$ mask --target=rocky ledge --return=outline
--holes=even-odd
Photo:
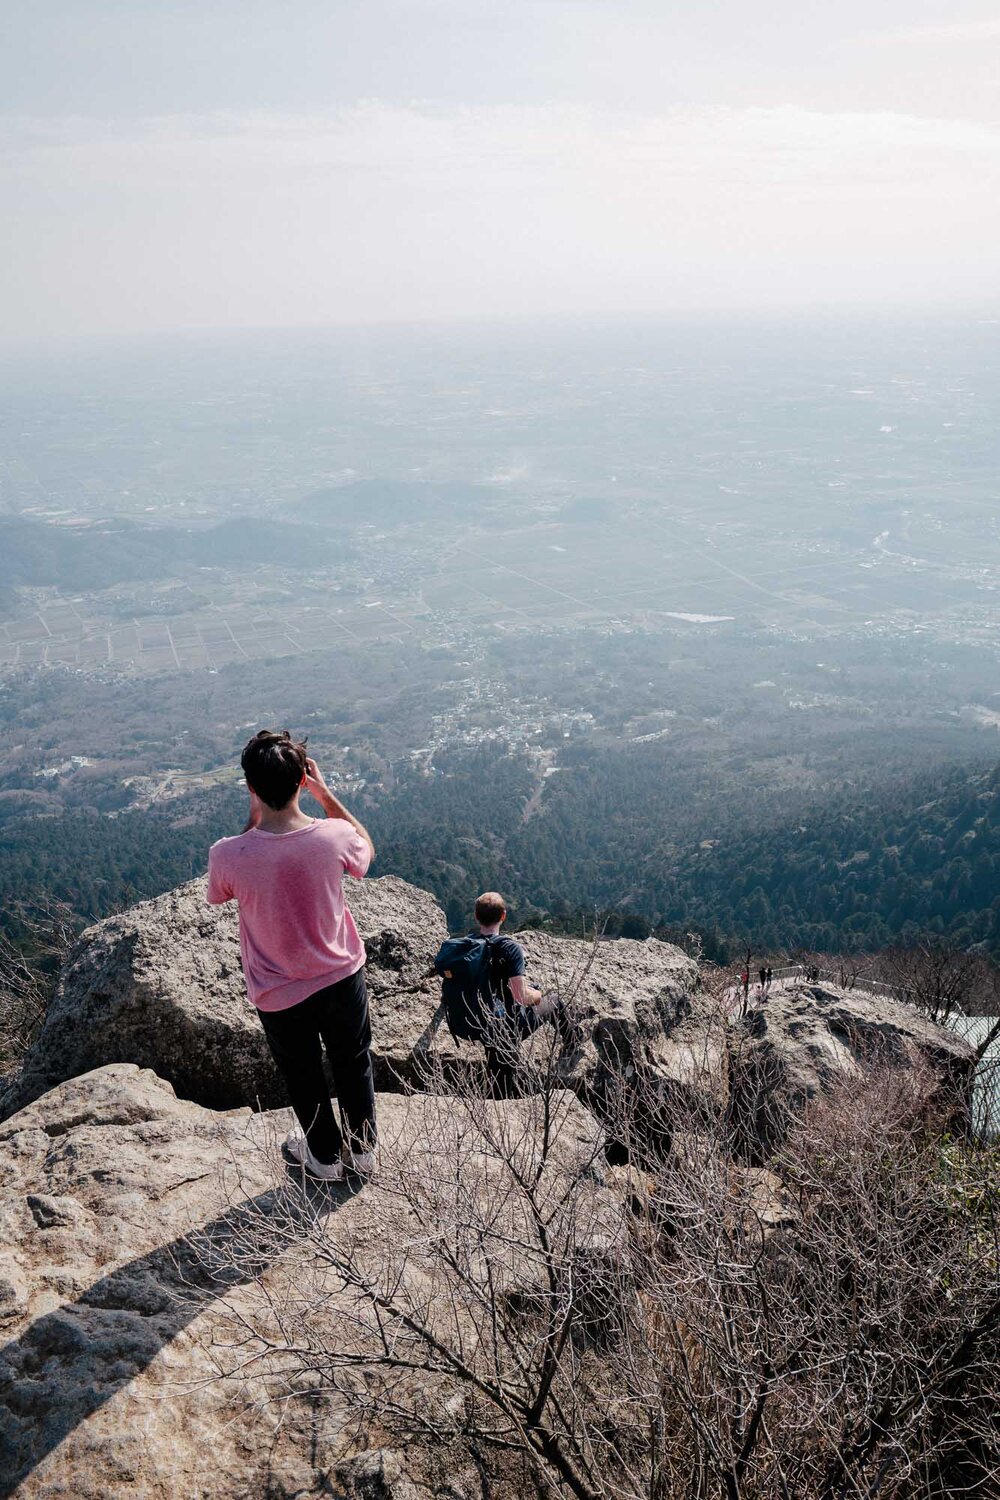
[[[972,1050],[954,1032],[933,1025],[909,1007],[883,997],[801,982],[775,987],[767,1003],[739,1022],[702,989],[697,965],[677,947],[651,939],[593,943],[531,931],[521,934],[531,981],[568,997],[580,1026],[582,1045],[570,1055],[551,1057],[552,1032],[545,1026],[524,1050],[529,1063],[553,1062],[559,1081],[592,1106],[625,1080],[650,1110],[672,1115],[729,1109],[747,1138],[746,1155],[764,1155],[780,1141],[790,1116],[839,1076],[877,1059],[909,1070],[953,1098],[963,1098],[971,1082]],[[200,879],[87,929],[71,953],[37,1042],[0,1099],[1,1120],[65,1080],[114,1062],[151,1069],[183,1098],[213,1109],[282,1107],[287,1101],[256,1015],[247,1001],[241,969],[235,908],[207,906]],[[349,883],[349,901],[368,951],[376,1088],[383,1092],[472,1088],[483,1083],[481,1048],[453,1041],[443,1020],[431,961],[447,930],[444,914],[432,895],[394,876]]]
[[[256,1015],[248,1003],[241,970],[235,907],[208,907],[200,879],[89,928],[79,940],[62,975],[42,1031],[21,1072],[0,1102],[0,1119],[63,1080],[111,1062],[133,1062],[170,1082],[180,1096],[212,1108],[277,1107],[287,1102]],[[663,1080],[682,1083],[692,1070],[691,1048],[699,1041],[684,1025],[697,1001],[698,967],[679,949],[657,941],[593,944],[528,932],[521,937],[534,981],[573,997],[585,1039],[578,1055],[566,1062],[566,1083],[583,1093],[607,1067],[632,1066]],[[393,876],[348,883],[350,904],[367,949],[377,1090],[388,1091],[417,1088],[442,1075],[455,1084],[481,1073],[481,1048],[455,1042],[442,1022],[439,981],[431,974],[432,960],[448,929],[443,912],[431,895]],[[534,1044],[539,1053],[550,1036],[547,1027]]]
[[[542,1116],[533,1099],[467,1110],[457,1097],[379,1096],[382,1174],[362,1190],[310,1188],[279,1153],[289,1113],[214,1112],[176,1097],[171,1087],[148,1070],[116,1064],[63,1083],[0,1125],[0,1494],[24,1500],[137,1500],[338,1495],[359,1500],[426,1500],[445,1495],[470,1500],[481,1493],[478,1475],[436,1474],[433,1452],[401,1453],[359,1443],[334,1403],[322,1408],[287,1374],[276,1401],[273,1375],[253,1369],[234,1386],[219,1378],[232,1364],[231,1329],[238,1326],[243,1350],[261,1298],[288,1296],[288,1277],[308,1273],[308,1257],[296,1259],[297,1223],[305,1245],[319,1223],[337,1244],[369,1244],[404,1277],[426,1274],[413,1252],[413,1231],[388,1184],[430,1149],[464,1161],[463,1192],[485,1198],[498,1130],[522,1145],[538,1139]],[[545,1168],[555,1187],[577,1177],[592,1199],[589,1218],[606,1248],[621,1217],[620,1201],[590,1168],[601,1139],[593,1118],[566,1092],[554,1096],[551,1145]],[[336,1342],[351,1314],[352,1296],[326,1285],[311,1335]],[[253,1422],[236,1415],[245,1402],[256,1411]]]
[[[791,1120],[812,1100],[830,1091],[839,1079],[863,1076],[864,1070],[881,1064],[901,1071],[927,1111],[959,1129],[964,1122],[971,1094],[975,1062],[973,1049],[952,1030],[936,1025],[913,1008],[880,995],[797,979],[772,989],[767,1000],[729,1028],[729,1109],[734,1128],[734,1143],[750,1160],[764,1160],[785,1140]]]

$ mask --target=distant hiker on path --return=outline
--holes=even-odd
[[[760,989],[763,993],[767,980],[767,969],[763,964],[759,969],[758,973]]]
[[[258,1011],[274,1061],[285,1081],[301,1131],[289,1136],[285,1147],[311,1176],[328,1181],[342,1181],[346,1170],[367,1176],[374,1170],[376,1135],[370,1028],[365,977],[366,952],[344,898],[343,874],[363,878],[375,853],[370,835],[328,788],[315,762],[306,755],[305,743],[293,742],[288,731],[260,730],[247,744],[240,759],[250,795],[250,817],[242,835],[220,839],[209,849],[208,903],[238,902],[241,956],[249,998]],[[347,1136],[346,1148],[333,1109],[322,1067],[325,1047]],[[327,816],[318,820],[300,810],[301,790],[309,790]]]
[[[546,995],[526,983],[524,950],[513,938],[499,934],[507,913],[503,898],[497,892],[485,892],[475,903],[476,930],[466,937],[447,939],[435,958],[435,970],[442,978],[442,997],[450,1029],[456,1038],[478,1041],[484,1046],[487,1071],[494,1097],[511,1098],[518,1094],[518,1046],[546,1020],[552,1020],[565,1047],[579,1046],[579,1031],[567,1013],[566,1004],[554,993]]]

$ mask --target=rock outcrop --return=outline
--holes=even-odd
[[[256,1016],[245,996],[235,907],[207,907],[200,879],[98,924],[83,933],[59,981],[45,1024],[22,1072],[0,1103],[2,1118],[63,1080],[109,1063],[128,1062],[152,1069],[182,1096],[213,1108],[276,1107],[287,1102]],[[594,1095],[606,1074],[627,1068],[656,1080],[667,1090],[724,1092],[725,1064],[718,1037],[698,1022],[697,966],[677,948],[654,940],[599,943],[528,933],[521,935],[532,981],[572,997],[584,1040],[579,1052],[559,1063],[565,1083],[582,1095]],[[447,931],[444,914],[431,895],[393,876],[349,883],[348,900],[368,951],[376,1088],[383,1091],[424,1086],[442,1075],[450,1087],[482,1074],[481,1048],[453,1042],[439,1011],[439,982],[429,975],[434,954]],[[545,1027],[524,1052],[538,1061],[552,1037]]]
[[[552,1029],[544,1026],[521,1050],[528,1068],[554,1062],[559,1081],[599,1111],[623,1078],[639,1102],[649,1143],[661,1150],[678,1115],[687,1129],[695,1116],[730,1109],[749,1160],[762,1159],[783,1140],[790,1118],[811,1098],[868,1060],[912,1068],[921,1060],[955,1096],[968,1089],[973,1053],[957,1034],[932,1024],[911,1008],[881,996],[800,982],[776,985],[765,1005],[734,1023],[699,990],[698,967],[677,948],[654,940],[592,943],[538,932],[520,933],[532,982],[571,999],[582,1042],[575,1051],[555,1056]],[[207,907],[200,879],[98,924],[83,934],[63,972],[41,1034],[21,1070],[0,1100],[3,1119],[61,1081],[108,1064],[124,1062],[151,1069],[182,1097],[215,1109],[280,1107],[287,1101],[256,1015],[246,1000],[234,907]],[[392,876],[349,883],[349,900],[367,947],[377,1090],[466,1090],[484,1084],[482,1050],[474,1044],[454,1042],[444,1023],[431,961],[447,929],[444,914],[430,894]]]
[[[883,1064],[906,1071],[928,1105],[953,1117],[962,1115],[970,1098],[975,1061],[973,1050],[957,1033],[933,1023],[913,1008],[882,995],[799,980],[774,987],[767,1001],[733,1026],[730,1036],[730,1110],[745,1156],[762,1160],[784,1141],[790,1122],[810,1100],[830,1091],[838,1080],[859,1076],[863,1068]]]
[[[17,1081],[0,1104],[6,1116],[61,1081],[109,1063],[128,1062],[152,1069],[183,1097],[221,1110],[247,1104],[269,1108],[287,1102],[255,1011],[248,1002],[241,970],[236,905],[207,906],[204,880],[196,880],[88,928],[79,939],[62,974],[43,1028]],[[393,876],[362,882],[348,881],[350,905],[369,952],[369,979],[375,1015],[379,1018],[376,1087],[391,1086],[391,1068],[399,1055],[401,1034],[417,1044],[435,1010],[436,990],[426,978],[431,959],[446,931],[445,919],[433,896]]]
[[[654,939],[605,941],[596,944],[529,930],[516,936],[524,949],[530,981],[545,991],[555,991],[568,998],[581,1033],[581,1047],[557,1060],[558,1077],[582,1098],[594,1102],[622,1082],[660,1102],[668,1113],[677,1104],[686,1109],[718,1108],[726,1098],[727,1077],[724,1031],[715,1008],[700,995],[698,966],[677,947]],[[543,1027],[523,1050],[527,1060],[540,1064],[551,1046],[550,1032]]]
[[[221,1161],[241,1144],[248,1117],[219,1116],[177,1100],[168,1086],[149,1072],[121,1065],[66,1082],[0,1126],[2,1252],[0,1256],[0,1476],[0,1493],[36,1496],[164,1495],[200,1492],[206,1453],[221,1474],[246,1469],[237,1434],[227,1429],[219,1400],[210,1389],[185,1400],[183,1382],[209,1378],[212,1369],[198,1347],[198,1303],[182,1300],[184,1237],[193,1226],[221,1218],[228,1208],[217,1180]],[[266,1193],[270,1183],[247,1151],[247,1193]]]
[[[246,1375],[244,1393],[255,1422],[234,1421],[229,1386],[217,1378],[234,1350],[254,1350],[254,1307],[300,1306],[309,1266],[335,1263],[321,1255],[296,1259],[297,1203],[307,1205],[302,1222],[366,1253],[401,1287],[413,1275],[422,1306],[454,1310],[460,1299],[428,1292],[428,1258],[442,1220],[435,1203],[430,1225],[415,1207],[429,1183],[455,1193],[455,1222],[466,1224],[469,1204],[488,1204],[503,1220],[489,1257],[510,1306],[530,1319],[543,1292],[521,1251],[531,1221],[498,1179],[496,1141],[507,1130],[513,1154],[533,1151],[542,1132],[552,1149],[536,1181],[554,1185],[554,1200],[576,1214],[569,1275],[594,1293],[585,1326],[610,1339],[625,1220],[638,1213],[667,1236],[676,1230],[678,1203],[657,1197],[668,1138],[674,1154],[712,1151],[732,1175],[734,1209],[751,1215],[765,1244],[794,1229],[795,1211],[769,1161],[805,1104],[876,1063],[897,1068],[930,1111],[960,1113],[970,1090],[975,1054],[963,1039],[885,997],[800,981],[775,986],[766,1002],[741,1019],[699,990],[697,968],[679,949],[652,940],[587,943],[536,932],[521,935],[532,981],[570,998],[581,1032],[580,1047],[557,1058],[554,1093],[492,1105],[467,1088],[481,1069],[481,1048],[455,1044],[440,1020],[430,961],[445,932],[445,916],[429,894],[390,877],[351,885],[349,899],[368,948],[383,1173],[360,1192],[308,1188],[282,1160],[278,1144],[290,1121],[258,1020],[245,999],[234,909],[206,907],[200,880],[88,929],[70,957],[38,1041],[2,1101],[0,1139],[0,1497],[106,1500],[337,1494],[351,1500],[462,1500],[480,1492],[478,1473],[453,1471],[433,1447],[404,1452],[372,1429],[361,1452],[335,1396],[316,1398],[266,1361]],[[309,1305],[306,1347],[330,1348],[345,1336],[354,1308],[336,1277]],[[619,1085],[643,1106],[629,1166],[609,1168],[626,1135],[608,1133]],[[551,1031],[544,1027],[523,1049],[538,1068],[550,1052]]]
[[[390,1224],[399,1196],[375,1181],[356,1193],[303,1186],[277,1149],[289,1119],[284,1113],[214,1112],[176,1098],[170,1086],[148,1071],[117,1064],[63,1083],[0,1125],[0,1494],[29,1500],[68,1495],[78,1500],[176,1500],[177,1496],[247,1497],[333,1494],[386,1500],[426,1500],[445,1492],[428,1469],[429,1455],[352,1449],[334,1406],[294,1398],[269,1407],[267,1377],[252,1369],[235,1408],[232,1389],[215,1378],[226,1355],[226,1321],[252,1318],[255,1279],[279,1295],[300,1273],[289,1238],[290,1203],[305,1202],[312,1226],[319,1214],[335,1240],[371,1243],[384,1264],[419,1269],[406,1228],[376,1239],[371,1226]],[[464,1157],[464,1191],[487,1196],[490,1154],[458,1099],[392,1095],[378,1097],[384,1175],[390,1182],[402,1163],[419,1172],[427,1149]],[[578,1172],[609,1235],[620,1208],[591,1165],[601,1141],[593,1118],[566,1092],[558,1094],[550,1170],[556,1183]],[[478,1106],[522,1143],[537,1139],[542,1112],[528,1100]],[[335,1290],[320,1301],[313,1333],[334,1343],[343,1336],[345,1306]],[[466,1492],[453,1477],[452,1495],[480,1494],[478,1477]],[[226,1274],[209,1275],[208,1264],[221,1255]]]

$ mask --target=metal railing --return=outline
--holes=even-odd
[[[830,981],[847,990],[858,990],[868,993],[881,994],[893,999],[908,1001],[908,993],[905,989],[885,982],[867,978],[862,975],[853,975],[843,969],[837,970],[825,967],[818,967],[816,971],[820,980]],[[805,965],[791,965],[772,970],[772,978],[776,980],[804,976],[811,971]]]
[[[880,995],[908,1004],[914,1004],[926,1014],[930,1015],[914,998],[912,992],[905,987],[866,977],[862,974],[853,975],[849,970],[821,967],[817,970],[819,979],[832,982],[849,991],[853,990]],[[790,965],[772,971],[774,979],[804,976],[810,971],[805,965]],[[950,1019],[975,1016],[976,1012],[966,1011],[959,1001],[952,1001],[943,1020],[938,1024],[947,1024]]]

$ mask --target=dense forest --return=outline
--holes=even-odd
[[[613,912],[637,934],[655,928],[701,931],[719,956],[743,941],[774,952],[802,946],[822,950],[871,949],[923,930],[1000,953],[1000,766],[945,767],[860,780],[819,793],[814,788],[740,798],[696,793],[695,772],[664,778],[661,761],[634,752],[627,777],[623,758],[597,755],[585,747],[548,781],[536,814],[528,812],[537,782],[531,758],[485,746],[440,757],[440,773],[429,778],[415,770],[397,779],[391,791],[358,803],[379,845],[378,873],[396,873],[438,894],[454,927],[465,925],[475,890],[494,885],[506,892],[519,920]],[[210,841],[240,829],[246,794],[229,786],[158,808],[109,818],[86,808],[64,816],[10,818],[0,828],[0,897],[8,926],[16,926],[17,905],[56,897],[91,919],[201,873]]]
[[[726,928],[754,934],[762,946],[795,942],[821,950],[876,948],[919,931],[937,934],[962,947],[980,944],[1000,952],[1000,768],[897,786],[839,790],[791,820],[754,829],[688,852],[673,872],[657,868],[652,883],[665,909],[677,920],[701,923],[724,916]]]
[[[209,842],[239,830],[243,800],[230,793],[199,798],[197,812],[178,821],[177,814],[147,813],[110,819],[88,808],[63,816],[10,820],[0,828],[0,928],[16,937],[32,915],[54,903],[67,903],[84,923],[160,893],[205,871]]]
[[[1000,952],[1000,768],[950,768],[854,782],[829,791],[770,792],[739,798],[696,791],[695,783],[645,774],[639,764],[631,780],[622,777],[622,758],[589,757],[555,777],[540,814],[527,822],[511,819],[512,803],[524,806],[525,782],[511,765],[499,779],[485,762],[463,778],[467,792],[480,791],[457,817],[454,783],[444,780],[422,798],[398,794],[375,823],[384,826],[383,856],[388,864],[438,892],[454,922],[464,919],[470,886],[496,883],[520,902],[560,916],[579,911],[624,910],[657,925],[684,926],[775,950],[801,946],[824,950],[875,948],[921,929]]]

